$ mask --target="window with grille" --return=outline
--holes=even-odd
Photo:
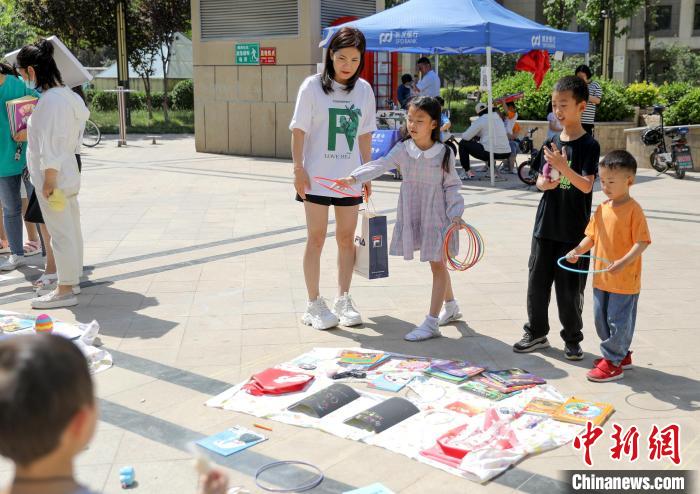
[[[258,38],[284,36],[299,36],[299,0],[200,0],[201,40],[248,38]]]
[[[321,0],[321,28],[325,28],[330,26],[332,22],[341,17],[352,16],[359,18],[370,16],[376,13],[376,0]]]

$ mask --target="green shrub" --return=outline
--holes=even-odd
[[[665,83],[659,86],[659,94],[661,102],[668,105],[673,105],[693,90],[692,84],[684,82],[675,82],[671,83],[663,82]]]
[[[628,104],[642,108],[650,107],[651,106],[658,101],[659,93],[659,89],[654,83],[636,82],[628,85],[628,86],[625,90],[625,94]]]
[[[92,110],[104,112],[117,111],[117,93],[97,90],[94,90],[88,100]],[[135,111],[143,109],[145,106],[145,94],[141,92],[133,92],[128,94],[130,110]]]
[[[151,95],[153,108],[158,110],[162,109],[165,96],[163,91],[154,91]],[[170,94],[168,98],[168,102],[169,104],[168,108],[172,110],[173,104],[172,94]]]
[[[95,90],[92,96],[91,101],[91,108],[96,111],[115,111],[117,106],[116,93],[107,92],[98,90]]]
[[[189,79],[178,82],[170,93],[172,103],[174,108],[178,110],[194,110],[194,89],[192,80]]]
[[[700,124],[700,87],[690,91],[668,110],[665,121],[668,125],[681,125]]]
[[[634,109],[629,105],[625,96],[625,88],[620,82],[612,80],[599,80],[603,93],[601,101],[597,108],[595,120],[599,122],[614,122],[627,120],[634,115]]]
[[[93,89],[89,89],[85,91],[84,92],[86,100],[86,103],[89,107],[92,103],[92,101],[97,90]]]
[[[569,74],[563,71],[549,71],[539,89],[535,89],[535,84],[531,73],[523,72],[519,72],[512,76],[501,79],[495,82],[493,86],[493,98],[497,99],[510,94],[524,92],[524,97],[516,102],[519,119],[524,120],[545,120],[547,115],[547,106],[551,99],[551,94],[553,86],[558,79]],[[488,95],[483,93],[481,100],[486,103]]]
[[[494,100],[509,94],[524,92],[524,97],[516,102],[519,118],[523,120],[545,120],[547,115],[547,106],[551,99],[552,89],[557,80],[564,76],[571,75],[570,71],[563,69],[549,71],[539,89],[535,89],[535,85],[531,74],[526,72],[519,72],[512,76],[504,78],[496,82],[493,87]],[[622,121],[633,115],[633,109],[627,104],[623,86],[616,81],[600,80],[599,82],[603,90],[603,95],[601,103],[597,108],[596,121],[604,122],[609,121]],[[483,94],[481,100],[487,102],[487,95]]]

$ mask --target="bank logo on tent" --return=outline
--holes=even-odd
[[[419,34],[417,31],[407,30],[402,31],[395,31],[383,32],[379,34],[379,44],[386,44],[407,45],[417,44]]]
[[[384,32],[379,34],[379,43],[382,44],[389,44],[392,42],[393,36],[393,32]]]
[[[537,48],[544,49],[556,49],[556,36],[552,35],[533,35],[531,38],[531,45],[533,49]]]

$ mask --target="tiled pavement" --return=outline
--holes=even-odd
[[[522,335],[530,235],[539,193],[518,183],[514,176],[492,188],[487,180],[465,183],[462,191],[468,207],[464,217],[481,231],[487,242],[486,258],[476,267],[452,278],[466,321],[444,329],[444,338],[421,344],[406,344],[401,336],[424,316],[431,286],[428,266],[392,258],[389,279],[369,281],[355,277],[352,291],[367,323],[363,327],[317,332],[297,322],[306,302],[301,263],[305,234],[302,207],[293,201],[289,162],[194,153],[192,137],[172,137],[154,146],[144,140],[132,140],[128,148],[118,149],[112,141],[84,153],[85,170],[81,195],[86,262],[93,267],[77,308],[55,311],[55,317],[70,321],[100,321],[101,341],[114,355],[115,367],[96,377],[102,416],[97,436],[78,462],[78,479],[105,493],[119,492],[118,469],[126,464],[135,466],[139,492],[185,494],[195,491],[196,479],[186,448],[187,442],[235,424],[252,425],[253,417],[203,407],[203,401],[257,370],[288,359],[312,347],[353,345],[437,357],[466,358],[495,367],[521,366],[544,376],[564,394],[614,403],[617,411],[605,427],[608,443],[613,422],[641,427],[643,459],[632,465],[609,460],[608,444],[598,443],[593,454],[596,468],[669,468],[669,462],[653,464],[646,458],[644,438],[653,424],[679,423],[682,431],[682,468],[696,470],[700,464],[700,421],[700,365],[697,360],[700,271],[700,204],[697,174],[680,181],[641,170],[633,194],[647,211],[654,243],[644,256],[644,277],[634,349],[636,367],[617,383],[592,384],[583,377],[597,354],[589,291],[585,308],[585,361],[574,363],[564,360],[559,338],[553,330],[554,348],[530,355],[513,354],[511,344]],[[582,467],[582,456],[569,445],[528,459],[483,487],[384,450],[275,422],[269,441],[220,462],[229,471],[233,485],[243,485],[258,493],[251,478],[257,466],[275,459],[300,459],[322,467],[328,479],[312,492],[338,492],[379,481],[400,493],[560,492],[560,470]],[[33,266],[0,280],[0,306],[7,310],[28,311],[30,292],[27,281],[38,274]],[[399,183],[389,179],[375,183],[375,208],[394,220]],[[329,298],[334,295],[335,245],[330,237],[323,257],[322,293]],[[10,464],[0,462],[0,483],[10,476]],[[551,323],[557,327],[554,303]]]

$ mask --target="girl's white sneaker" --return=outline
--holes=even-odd
[[[461,318],[462,316],[457,303],[455,299],[444,303],[438,317],[438,322],[439,326],[443,326],[457,320]]]
[[[405,341],[413,341],[415,342],[422,341],[442,336],[439,330],[438,322],[438,318],[427,315],[423,323],[404,336]]]

